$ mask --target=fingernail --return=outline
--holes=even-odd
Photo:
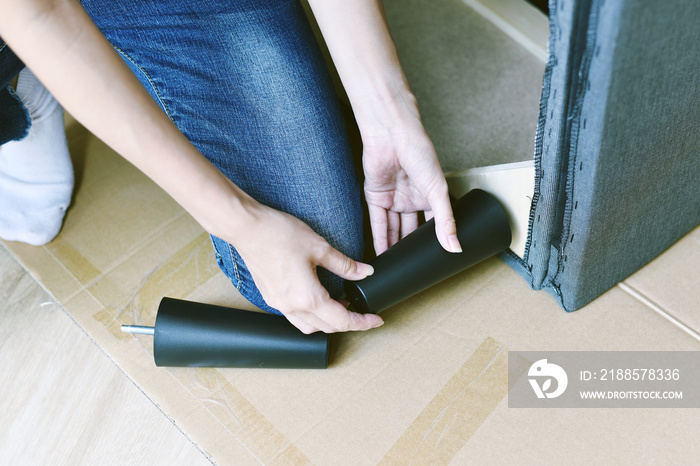
[[[452,235],[448,237],[448,241],[451,249],[451,252],[456,253],[461,253],[462,251],[458,238],[454,235]]]
[[[371,265],[367,264],[363,264],[365,268],[365,276],[370,276],[374,274],[374,269]]]

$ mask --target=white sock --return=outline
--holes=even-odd
[[[59,233],[67,207],[70,203],[74,180],[73,168],[67,146],[62,107],[26,67],[19,75],[16,92],[29,111],[32,123],[27,137],[19,141],[10,141],[0,147],[0,238],[12,241],[19,241],[35,245],[45,245]]]

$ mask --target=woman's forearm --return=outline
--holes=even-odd
[[[392,110],[386,106],[399,100],[408,99],[409,104],[416,105],[400,64],[397,52],[388,28],[380,0],[308,0],[321,31],[354,111],[360,127],[371,125],[382,109]]]
[[[196,218],[204,228],[215,234],[231,237],[237,226],[232,222],[226,233],[222,232],[221,208],[237,213],[253,201],[211,165],[181,133],[148,94],[84,11],[78,2],[70,0],[30,0],[14,1],[0,0],[0,8],[4,12],[0,21],[0,35],[52,93],[68,112],[89,130],[157,183]]]
[[[363,167],[365,175],[365,193],[376,251],[380,253],[417,227],[417,212],[423,211],[426,217],[435,216],[437,238],[445,249],[452,252],[461,252],[449,199],[447,184],[433,145],[421,123],[417,103],[404,74],[384,14],[381,0],[308,0],[323,35],[349,99],[363,140]]]
[[[371,267],[354,261],[334,249],[308,226],[294,217],[258,204],[211,165],[181,133],[151,98],[81,7],[76,0],[0,0],[0,35],[52,93],[77,120],[162,187],[209,232],[236,245],[265,301],[277,308],[303,332],[365,330],[382,324],[378,316],[351,313],[331,298],[318,279],[315,268],[321,267],[345,279],[360,280],[372,272]]]

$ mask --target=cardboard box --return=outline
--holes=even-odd
[[[217,464],[404,464],[623,463],[693,463],[700,455],[697,439],[698,412],[691,409],[514,409],[507,406],[507,366],[508,350],[699,350],[700,229],[695,230],[652,263],[575,314],[564,313],[547,293],[530,291],[523,279],[494,257],[383,313],[386,325],[371,332],[333,335],[331,365],[327,370],[275,370],[156,368],[153,362],[151,338],[120,333],[121,324],[153,325],[159,299],[168,296],[252,310],[218,269],[207,234],[158,187],[72,120],[67,130],[78,176],[75,199],[58,239],[41,248],[6,242],[6,246],[153,403]],[[506,56],[521,53],[501,32],[459,2],[451,3],[458,11],[462,32],[476,31],[481,36],[477,44],[506,43]],[[480,63],[504,67],[503,82],[491,90],[507,92],[519,77],[518,70],[527,53],[510,62],[488,48]],[[512,118],[508,101],[500,101],[501,112],[478,123],[499,129],[499,118]],[[498,146],[501,131],[496,130],[477,144],[481,151]],[[513,134],[533,134],[534,123],[528,116]],[[497,153],[521,154],[522,150],[503,145]],[[482,82],[475,78],[469,91],[477,95]],[[536,116],[537,108],[521,107]],[[533,56],[529,68],[540,66]],[[469,52],[479,56],[478,46]]]

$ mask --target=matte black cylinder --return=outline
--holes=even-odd
[[[457,227],[457,233],[463,252],[459,253],[449,253],[443,249],[436,237],[434,220],[427,222],[373,260],[374,274],[357,282],[345,281],[346,298],[359,313],[378,313],[508,248],[511,241],[511,230],[506,214],[498,202],[489,194],[480,190],[472,190],[453,204],[453,210]]]
[[[324,368],[328,367],[329,345],[329,335],[322,333],[304,334],[281,316],[185,301],[166,297],[162,299],[158,311],[154,333],[154,357],[156,366],[196,367]]]

